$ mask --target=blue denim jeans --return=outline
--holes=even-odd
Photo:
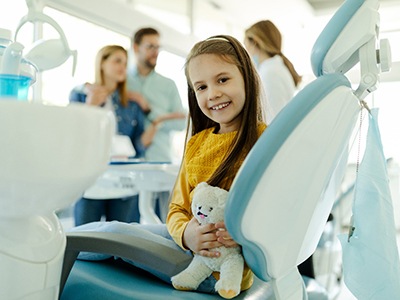
[[[131,197],[120,199],[95,200],[82,198],[76,202],[74,209],[74,214],[75,226],[86,224],[92,222],[100,221],[104,215],[106,221],[117,221],[130,223],[133,222],[139,222],[140,218],[138,203],[138,196],[136,195]]]
[[[165,224],[147,224],[131,223],[131,224],[115,221],[110,222],[94,222],[75,227],[69,230],[71,232],[87,231],[98,232],[111,232],[116,233],[136,236],[160,243],[184,252],[173,240],[169,233]],[[211,275],[201,283],[197,289],[198,292],[209,293],[216,294],[215,287],[216,279]],[[87,260],[103,260],[111,258],[113,256],[99,253],[80,252],[78,259]],[[141,268],[149,272],[170,284],[171,284],[170,279],[166,280],[166,279],[158,276],[156,270],[150,270],[145,268],[147,267],[137,265],[134,261],[123,259],[128,263]],[[191,251],[185,251],[186,254],[192,256]]]

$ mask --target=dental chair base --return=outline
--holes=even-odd
[[[157,300],[161,299],[168,300],[185,299],[192,300],[221,299],[221,296],[194,292],[186,292],[175,290],[171,285],[140,269],[119,259],[117,260],[112,259],[101,261],[89,261],[75,260],[80,251],[104,253],[135,261],[139,265],[149,269],[158,271],[158,276],[167,281],[174,275],[178,273],[189,265],[191,258],[179,250],[138,237],[111,233],[81,232],[67,233],[67,246],[61,284],[60,300],[86,300],[90,299],[103,300],[109,299],[128,300],[136,299]],[[254,283],[250,289],[239,294],[235,299],[276,299],[272,285],[261,280],[254,276]],[[328,300],[325,289],[314,280],[307,277],[303,278],[309,300]],[[130,286],[130,288],[119,288],[122,286]]]
[[[40,103],[0,98],[0,135],[2,139],[0,152],[0,300],[52,300],[57,299],[66,242],[65,234],[57,217],[53,212],[72,204],[94,180],[106,170],[109,159],[111,137],[114,130],[109,114],[100,108],[82,105],[56,106]]]
[[[59,283],[62,269],[63,255],[66,244],[66,240],[59,219],[53,214],[49,216],[35,216],[24,218],[0,218],[0,264],[2,268],[0,283],[0,299],[40,300],[47,299],[56,299],[59,292]]]

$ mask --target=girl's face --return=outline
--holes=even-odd
[[[219,133],[231,132],[239,129],[242,116],[241,112],[244,106],[245,100],[245,91],[243,78],[237,66],[228,62],[216,54],[202,54],[192,59],[189,64],[188,68],[188,72],[190,80],[196,95],[197,102],[202,112],[210,119],[220,124],[220,128]]]
[[[104,79],[105,81],[122,82],[126,79],[127,58],[126,53],[120,50],[116,50],[118,51],[113,52],[107,59],[102,62],[102,68]]]

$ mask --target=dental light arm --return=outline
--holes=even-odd
[[[31,50],[24,57],[36,65],[40,72],[55,68],[63,64],[71,55],[73,58],[73,66],[72,75],[74,75],[77,61],[77,50],[71,50],[69,46],[65,35],[62,29],[56,21],[50,17],[34,9],[28,5],[29,9],[28,14],[22,18],[15,32],[15,40],[17,40],[17,36],[19,31],[23,25],[29,22],[33,23],[38,22],[46,23],[52,26],[58,33],[60,37],[59,39],[48,39],[50,40],[40,39],[33,44]]]

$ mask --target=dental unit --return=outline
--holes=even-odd
[[[36,79],[36,73],[56,66],[42,64],[38,58],[44,49],[38,48],[28,56],[24,54],[24,45],[11,39],[11,31],[0,28],[0,134],[2,141],[0,151],[0,299],[14,300],[53,300],[58,298],[61,273],[66,242],[66,237],[55,211],[69,206],[89,187],[106,168],[109,160],[111,138],[114,131],[112,120],[104,110],[77,104],[65,106],[47,105],[37,101],[28,101],[29,89]],[[51,47],[57,53],[58,47]],[[36,59],[37,64],[30,60]]]

